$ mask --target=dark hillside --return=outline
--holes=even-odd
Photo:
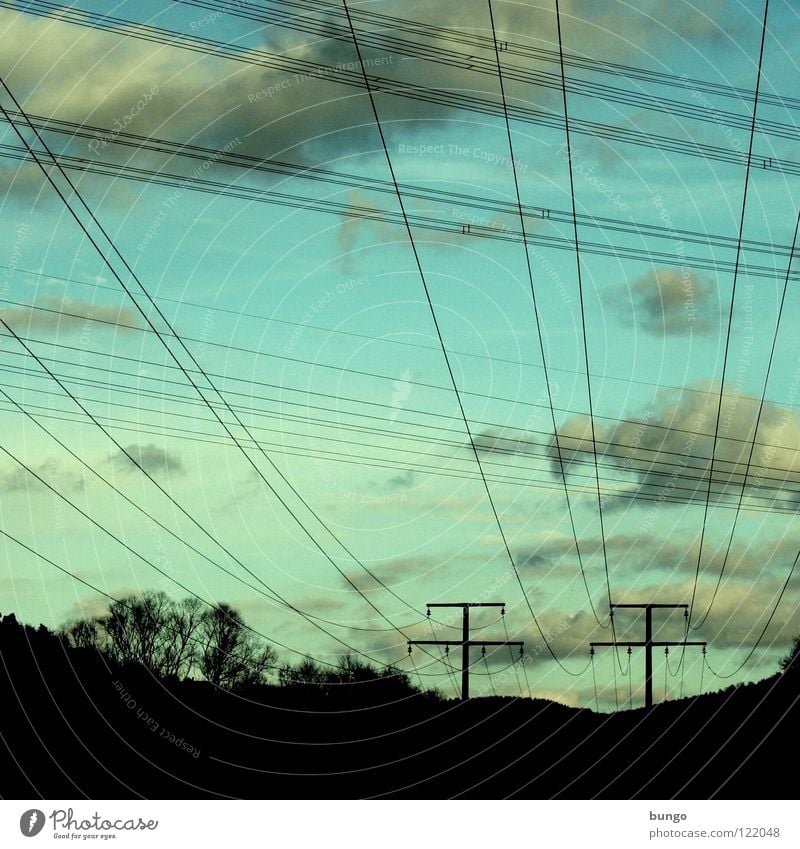
[[[264,686],[232,694],[198,681],[159,681],[140,667],[115,668],[94,650],[71,649],[49,631],[20,626],[12,616],[0,621],[0,674],[3,798],[249,797],[260,798],[346,798],[384,795],[413,798],[481,797],[656,798],[788,798],[795,790],[777,776],[774,765],[797,754],[798,692],[795,676],[777,676],[754,684],[641,710],[605,715],[538,700],[483,698],[463,704],[408,692],[389,681],[327,688]]]

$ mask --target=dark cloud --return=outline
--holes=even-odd
[[[117,469],[122,472],[132,472],[136,470],[136,464],[131,461],[131,456],[144,471],[152,475],[167,475],[172,476],[185,474],[185,469],[179,454],[152,443],[142,445],[134,443],[129,445],[125,449],[128,456],[122,451],[118,451],[112,456],[111,460]]]
[[[654,335],[675,336],[710,333],[720,327],[720,304],[715,286],[712,281],[686,269],[656,268],[635,280],[626,293],[619,291],[614,294],[614,304],[622,314],[632,313],[633,322],[642,329]]]
[[[623,490],[629,495],[667,502],[705,500],[708,487],[720,386],[709,383],[700,383],[681,389],[664,389],[657,394],[651,406],[636,418],[613,424],[595,422],[596,450],[604,464],[613,464],[630,484]],[[762,507],[776,506],[796,509],[800,503],[800,417],[792,407],[766,402],[761,415],[756,444],[748,472],[747,463],[759,407],[759,399],[743,395],[736,386],[726,386],[720,415],[711,488],[711,500],[736,498],[747,473],[746,498]],[[557,441],[567,473],[576,464],[592,464],[594,449],[590,419],[577,415],[559,428]],[[554,474],[561,474],[553,441],[550,446]]]
[[[6,10],[0,11],[0,28],[5,32],[0,57],[12,89],[23,96],[27,112],[116,131],[122,131],[221,148],[235,141],[235,151],[265,158],[281,158],[319,164],[342,155],[381,150],[369,102],[362,90],[339,83],[343,71],[361,73],[344,18],[320,10],[315,19],[345,27],[342,39],[324,38],[279,27],[262,27],[262,41],[241,56],[254,62],[230,60]],[[660,0],[640,12],[625,4],[564,0],[562,11],[566,47],[574,52],[578,45],[591,44],[595,58],[630,59],[666,34],[699,37],[718,32],[712,9],[724,0],[709,0],[702,14],[689,5]],[[423,61],[363,44],[363,56],[369,73],[377,77],[498,100],[497,79],[468,68]],[[492,119],[443,105],[378,94],[379,107],[391,138],[448,126],[465,118],[494,125]],[[495,13],[499,37],[550,50],[557,43],[553,7],[532,3],[498,4]],[[477,0],[447,6],[427,0],[413,5],[414,20],[490,35],[487,5]],[[510,78],[505,82],[509,101],[546,109],[558,105],[559,91],[544,86],[519,83]],[[249,23],[232,17],[206,25],[201,18],[183,25],[189,36],[230,41],[227,25],[235,21],[257,33]],[[89,148],[89,140],[75,140],[75,152],[120,161],[143,156],[109,143],[100,150]],[[422,41],[433,57],[448,49],[465,54],[465,46],[449,38],[397,33],[400,38]],[[328,68],[307,73],[259,64],[261,49],[285,61],[306,61]],[[382,3],[380,11],[407,17],[407,4]],[[483,58],[493,58],[489,45],[478,50]],[[558,66],[550,61],[544,69],[557,76]],[[22,169],[36,172],[35,164]]]
[[[414,472],[408,469],[407,471],[400,473],[389,478],[386,483],[385,488],[391,491],[405,490],[414,486],[415,480]]]
[[[62,462],[52,458],[31,466],[31,470],[61,492],[79,491],[83,489],[84,481],[83,476],[71,469]],[[11,493],[21,493],[48,492],[47,488],[32,474],[17,464],[0,469],[0,492]]]
[[[73,332],[82,331],[89,327],[93,330],[102,328],[104,324],[113,325],[116,332],[130,332],[139,326],[138,315],[132,308],[121,305],[96,304],[62,295],[48,294],[36,298],[31,307],[10,307],[3,312],[3,319],[18,333],[26,334],[33,331],[60,332]]]

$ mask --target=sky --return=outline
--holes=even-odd
[[[589,641],[642,640],[643,616],[620,609],[610,627],[609,602],[687,604],[692,612],[656,613],[656,639],[708,641],[707,663],[697,647],[655,654],[656,699],[771,675],[799,629],[797,576],[789,577],[798,552],[800,348],[792,325],[800,307],[797,266],[789,263],[800,201],[796,156],[799,16],[787,0],[769,2],[762,55],[762,2],[561,2],[561,55],[554,2],[493,2],[507,124],[486,0],[447,3],[376,1],[350,5],[361,61],[339,3],[268,3],[0,3],[2,96],[0,272],[0,523],[0,610],[49,627],[104,611],[109,598],[153,589],[231,603],[293,663],[303,651],[330,663],[349,650],[398,666],[452,696],[457,653],[406,651],[407,639],[459,639],[459,610],[426,616],[427,602],[501,601],[507,608],[473,613],[474,639],[525,640],[524,667],[504,648],[473,654],[473,694],[524,693],[603,710],[642,703],[642,654],[601,648],[590,658]]]

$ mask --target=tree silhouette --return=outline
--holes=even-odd
[[[111,603],[108,614],[97,621],[105,637],[101,647],[119,664],[135,663],[140,664],[155,674],[161,676],[171,674],[175,667],[175,648],[168,627],[172,618],[175,605],[164,592],[149,591],[139,596],[128,596]]]
[[[781,669],[785,674],[789,673],[793,675],[800,675],[800,635],[794,636],[794,642],[791,650],[779,663]]]
[[[202,676],[216,686],[231,689],[265,683],[267,674],[275,665],[276,655],[273,649],[248,630],[241,615],[229,605],[223,604],[207,609],[200,600],[190,597],[180,601],[173,600],[163,592],[148,591],[140,595],[130,595],[112,602],[106,615],[69,623],[60,630],[59,635],[69,648],[98,650],[119,665],[134,664],[141,665],[159,677],[184,679],[193,675]]]
[[[276,664],[277,656],[274,649],[246,628],[241,615],[229,605],[223,603],[203,612],[199,632],[202,646],[199,655],[199,667],[202,674],[212,684],[227,689],[234,689],[262,684]]]
[[[278,674],[279,683],[283,686],[290,687],[315,687],[320,688],[329,681],[328,673],[311,659],[305,659],[296,666],[285,664],[280,667]]]
[[[351,654],[346,654],[339,661],[336,667],[325,669],[309,659],[304,660],[296,666],[285,664],[279,670],[278,677],[280,684],[288,688],[304,690],[314,690],[328,697],[345,698],[352,701],[373,702],[390,702],[420,694],[421,690],[412,684],[408,675],[392,666],[378,668]],[[431,691],[425,694],[426,699],[436,700],[440,697],[437,692]]]
[[[93,649],[102,650],[104,646],[104,634],[97,619],[81,619],[68,624],[59,629],[58,635],[66,642],[69,647],[79,649]]]

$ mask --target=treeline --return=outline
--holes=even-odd
[[[112,602],[107,613],[67,623],[56,633],[70,649],[96,651],[114,665],[142,667],[157,678],[206,681],[218,688],[234,691],[269,685],[316,691],[326,695],[345,685],[371,685],[370,690],[391,688],[397,695],[420,693],[406,674],[391,666],[378,668],[349,654],[342,657],[335,666],[325,667],[307,658],[295,665],[281,663],[274,648],[245,624],[241,613],[224,602],[211,608],[193,596],[178,601],[159,591],[147,591],[140,595],[129,595]]]

